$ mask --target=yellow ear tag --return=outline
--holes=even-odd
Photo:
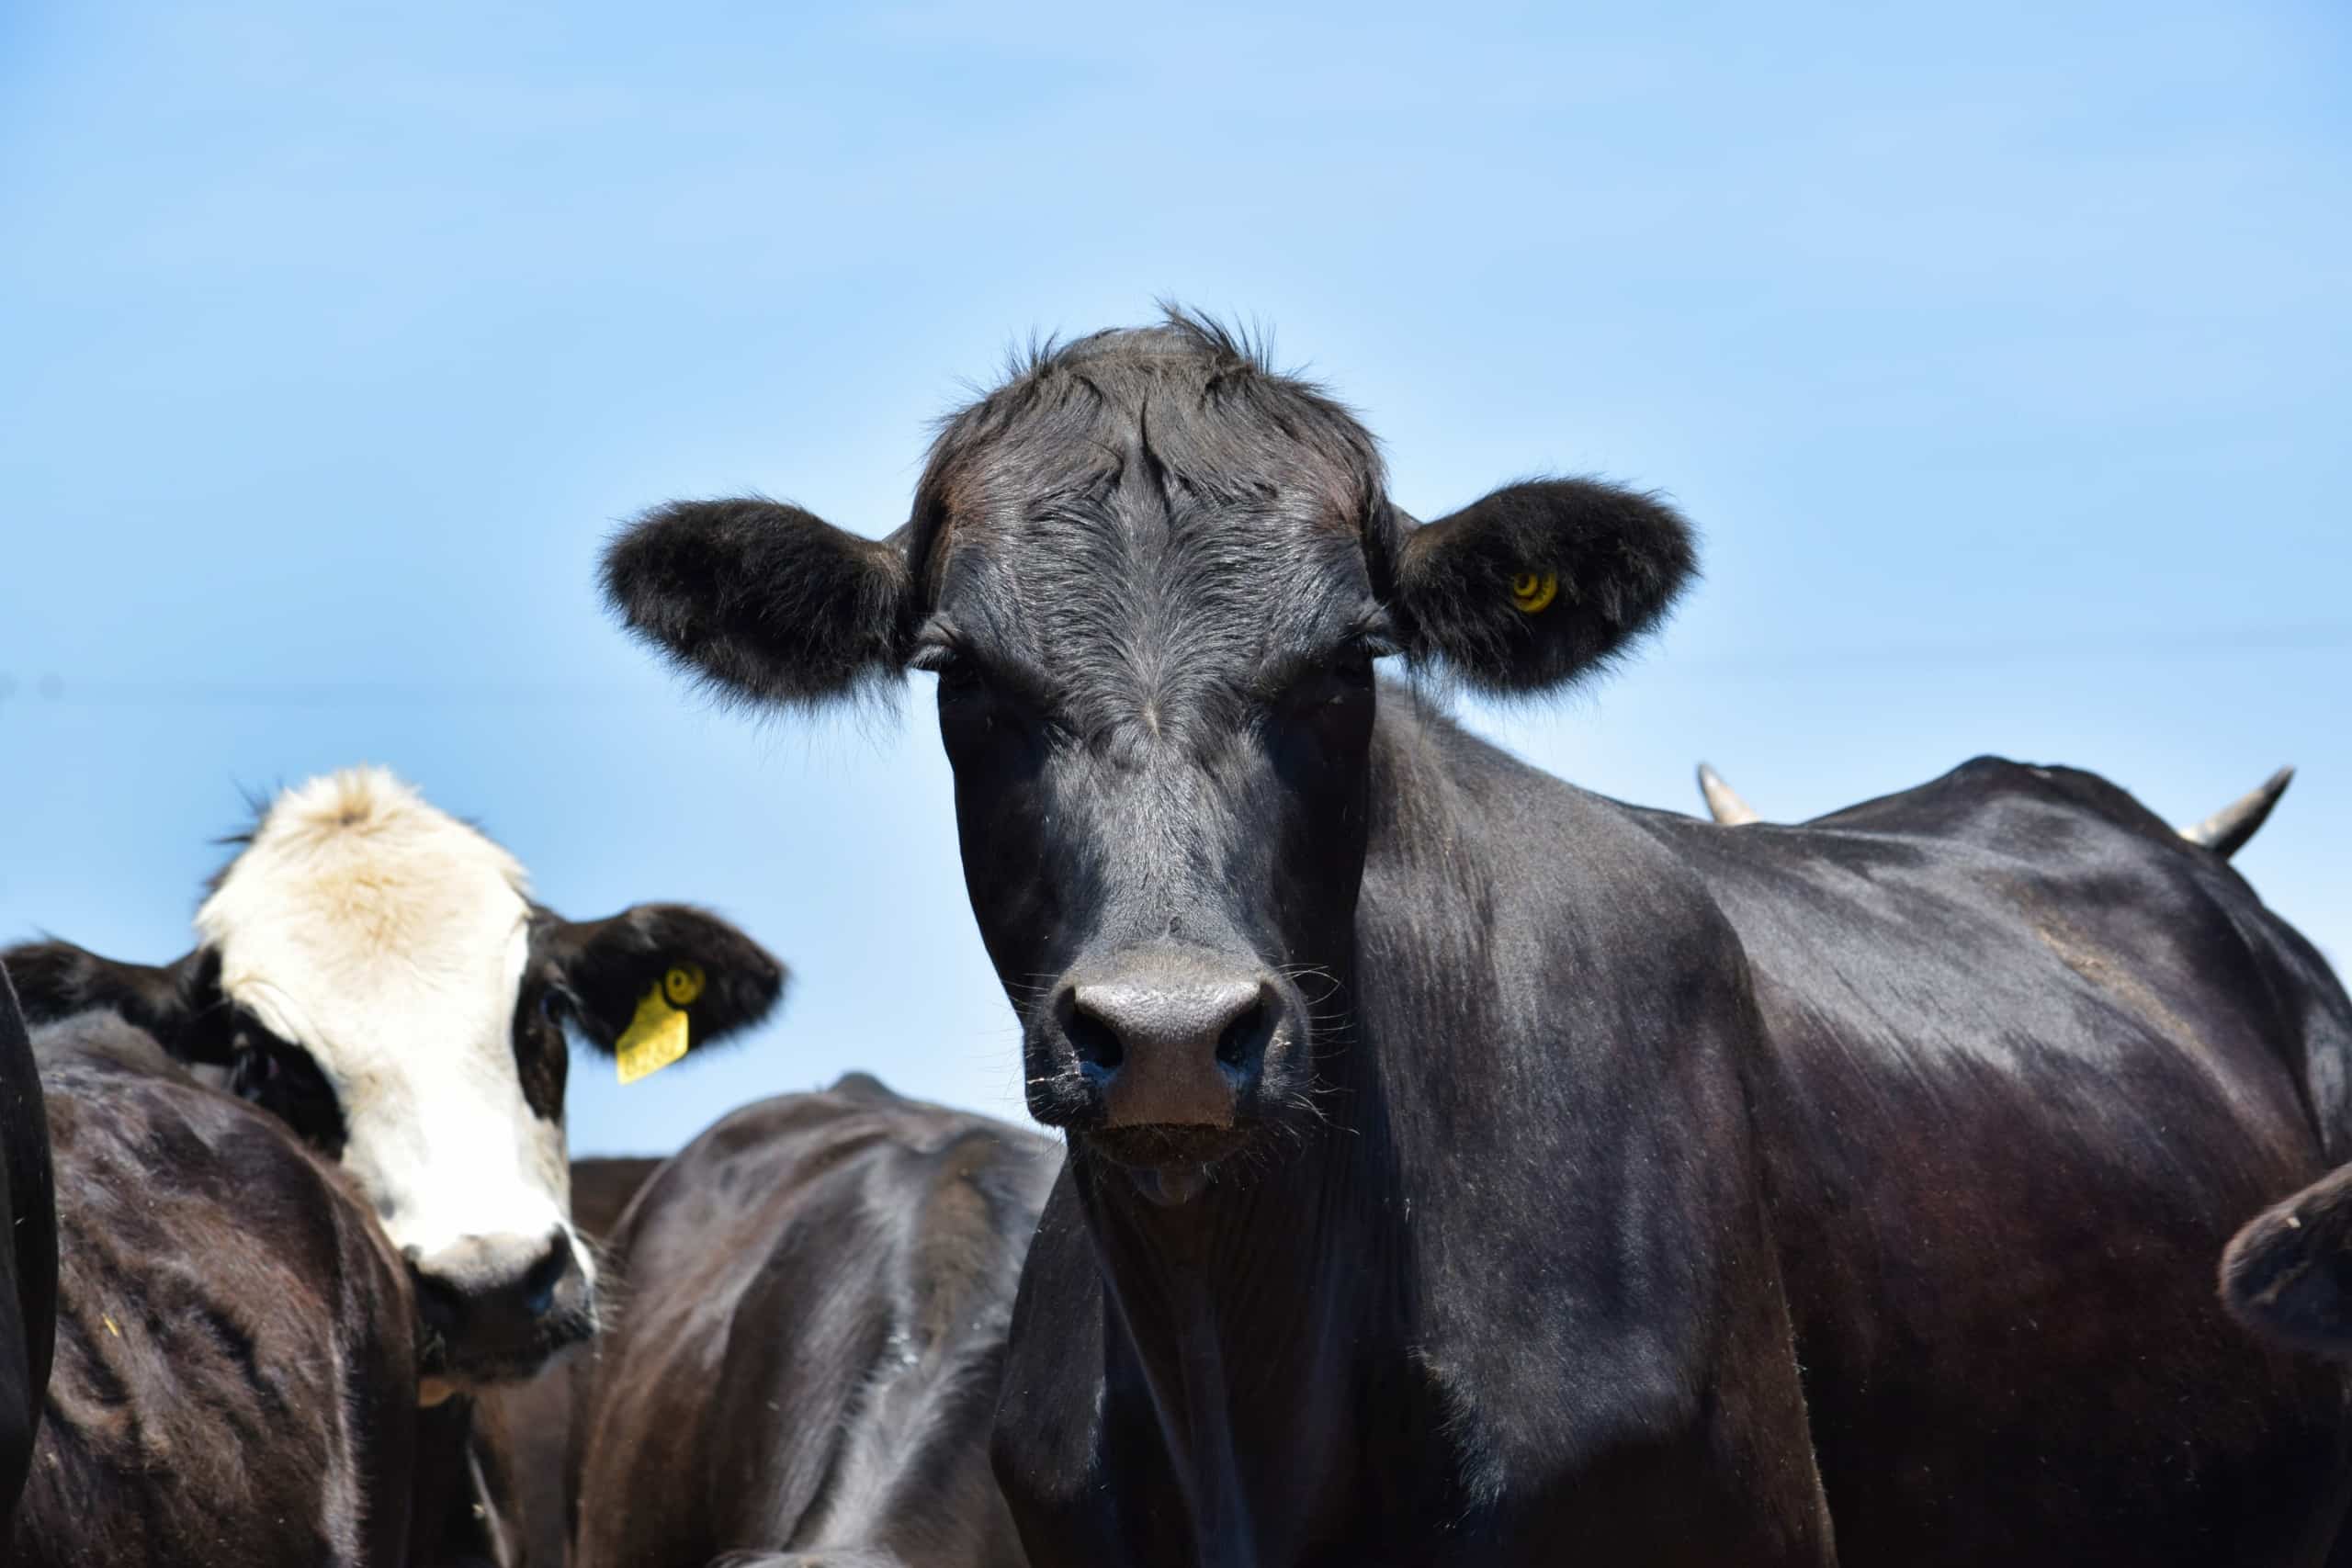
[[[679,1060],[689,1049],[688,1014],[671,1006],[665,996],[665,986],[658,982],[639,1001],[631,1023],[616,1043],[617,1079],[623,1085],[633,1083]]]
[[[1554,601],[1559,589],[1556,573],[1539,574],[1528,572],[1515,575],[1510,584],[1513,604],[1520,612],[1531,615],[1541,612]]]

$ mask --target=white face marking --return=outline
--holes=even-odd
[[[413,1258],[428,1258],[470,1236],[542,1237],[569,1224],[568,1165],[561,1121],[538,1119],[526,1102],[512,1046],[514,1014],[529,953],[530,911],[524,871],[499,845],[435,807],[383,769],[356,769],[313,780],[279,796],[196,919],[201,939],[220,953],[221,988],[276,1034],[308,1050],[339,1098],[348,1134],[342,1162],[377,1210],[394,1246]],[[575,1240],[574,1258],[584,1274],[593,1264]]]

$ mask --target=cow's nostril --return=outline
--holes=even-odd
[[[420,1314],[429,1325],[445,1334],[452,1330],[464,1315],[465,1301],[463,1293],[449,1282],[433,1274],[413,1270]]]
[[[1125,1053],[1123,1042],[1113,1026],[1082,1007],[1074,1007],[1065,1023],[1066,1034],[1080,1063],[1105,1074],[1115,1073],[1124,1063]]]
[[[556,1290],[571,1271],[572,1259],[568,1243],[560,1235],[548,1253],[533,1265],[522,1281],[521,1293],[524,1309],[532,1316],[543,1315],[551,1309]]]
[[[1262,993],[1230,1021],[1221,1032],[1216,1049],[1216,1061],[1226,1068],[1238,1070],[1245,1066],[1261,1053],[1270,1031],[1272,1014]]]

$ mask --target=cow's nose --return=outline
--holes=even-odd
[[[544,1319],[575,1305],[584,1287],[571,1238],[559,1227],[542,1235],[475,1235],[410,1261],[421,1315],[443,1337],[456,1361],[478,1356],[510,1357],[539,1343]]]
[[[1064,1032],[1078,1066],[1100,1089],[1106,1125],[1232,1126],[1238,1107],[1256,1086],[1282,1013],[1281,992],[1270,973],[1189,955],[1170,955],[1099,969],[1070,983],[1058,1001]]]

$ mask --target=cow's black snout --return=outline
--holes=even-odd
[[[409,1258],[420,1316],[439,1339],[447,1369],[461,1372],[477,1368],[492,1376],[526,1371],[553,1349],[579,1337],[577,1324],[584,1318],[589,1288],[569,1234],[560,1226],[540,1236],[471,1235],[430,1255]]]
[[[1269,1052],[1285,1033],[1289,1008],[1285,988],[1263,966],[1182,950],[1148,952],[1083,967],[1057,989],[1052,1011],[1067,1066],[1091,1088],[1101,1127],[1231,1127],[1249,1114],[1261,1085]]]

